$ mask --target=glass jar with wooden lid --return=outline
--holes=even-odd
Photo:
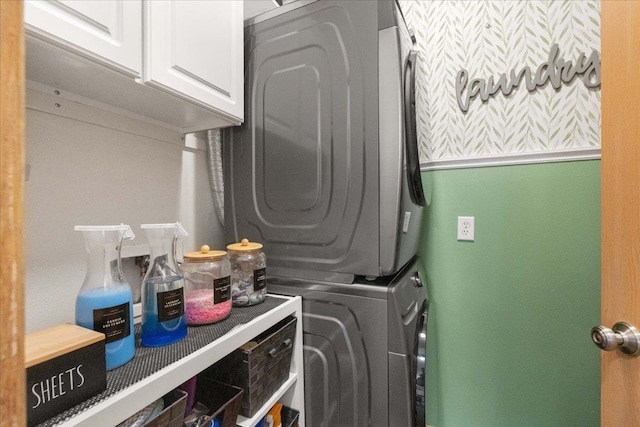
[[[231,287],[233,306],[243,306],[254,305],[263,302],[266,297],[266,257],[262,249],[262,243],[252,242],[243,238],[241,242],[228,245],[227,248],[229,259],[231,266]]]

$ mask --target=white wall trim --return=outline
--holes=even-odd
[[[510,154],[459,159],[441,160],[421,162],[421,171],[423,171],[485,167],[532,164],[560,162],[590,160],[597,160],[601,158],[601,148],[594,148],[572,149],[552,151],[528,153]]]

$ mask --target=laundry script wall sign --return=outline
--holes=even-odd
[[[501,74],[496,81],[492,75],[487,80],[480,78],[475,78],[469,81],[469,74],[467,70],[463,69],[458,72],[455,83],[456,96],[459,107],[463,112],[468,112],[470,101],[479,96],[483,103],[500,91],[507,96],[524,81],[528,91],[533,92],[549,83],[555,90],[559,90],[562,84],[568,84],[577,76],[582,76],[582,81],[587,88],[595,88],[600,86],[600,59],[599,52],[594,50],[588,58],[583,52],[574,63],[560,58],[558,44],[554,44],[550,49],[548,60],[539,65],[536,72],[532,72],[530,67],[526,66],[517,73],[515,69],[510,71],[509,76],[505,73]]]

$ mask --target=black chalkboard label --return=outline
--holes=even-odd
[[[179,289],[157,293],[158,321],[163,322],[178,318],[184,315],[184,302],[183,287],[179,288]]]
[[[257,291],[261,290],[266,288],[266,268],[261,268],[263,269],[258,269],[254,270],[253,280],[254,282],[254,292]]]
[[[217,304],[228,301],[231,297],[231,293],[230,276],[228,276],[218,279],[214,279],[214,304]]]
[[[130,304],[128,302],[120,305],[101,309],[93,310],[93,328],[96,332],[105,333],[105,343],[110,343],[124,338],[130,335]]]

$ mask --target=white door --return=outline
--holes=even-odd
[[[197,104],[221,113],[239,124],[242,120],[244,112],[243,93],[243,20],[242,2],[230,1],[168,0],[170,1],[145,1],[145,66],[144,79],[146,83],[185,98]]]
[[[24,10],[27,33],[33,36],[40,37],[92,59],[131,76],[140,76],[142,65],[142,0],[26,0]]]

